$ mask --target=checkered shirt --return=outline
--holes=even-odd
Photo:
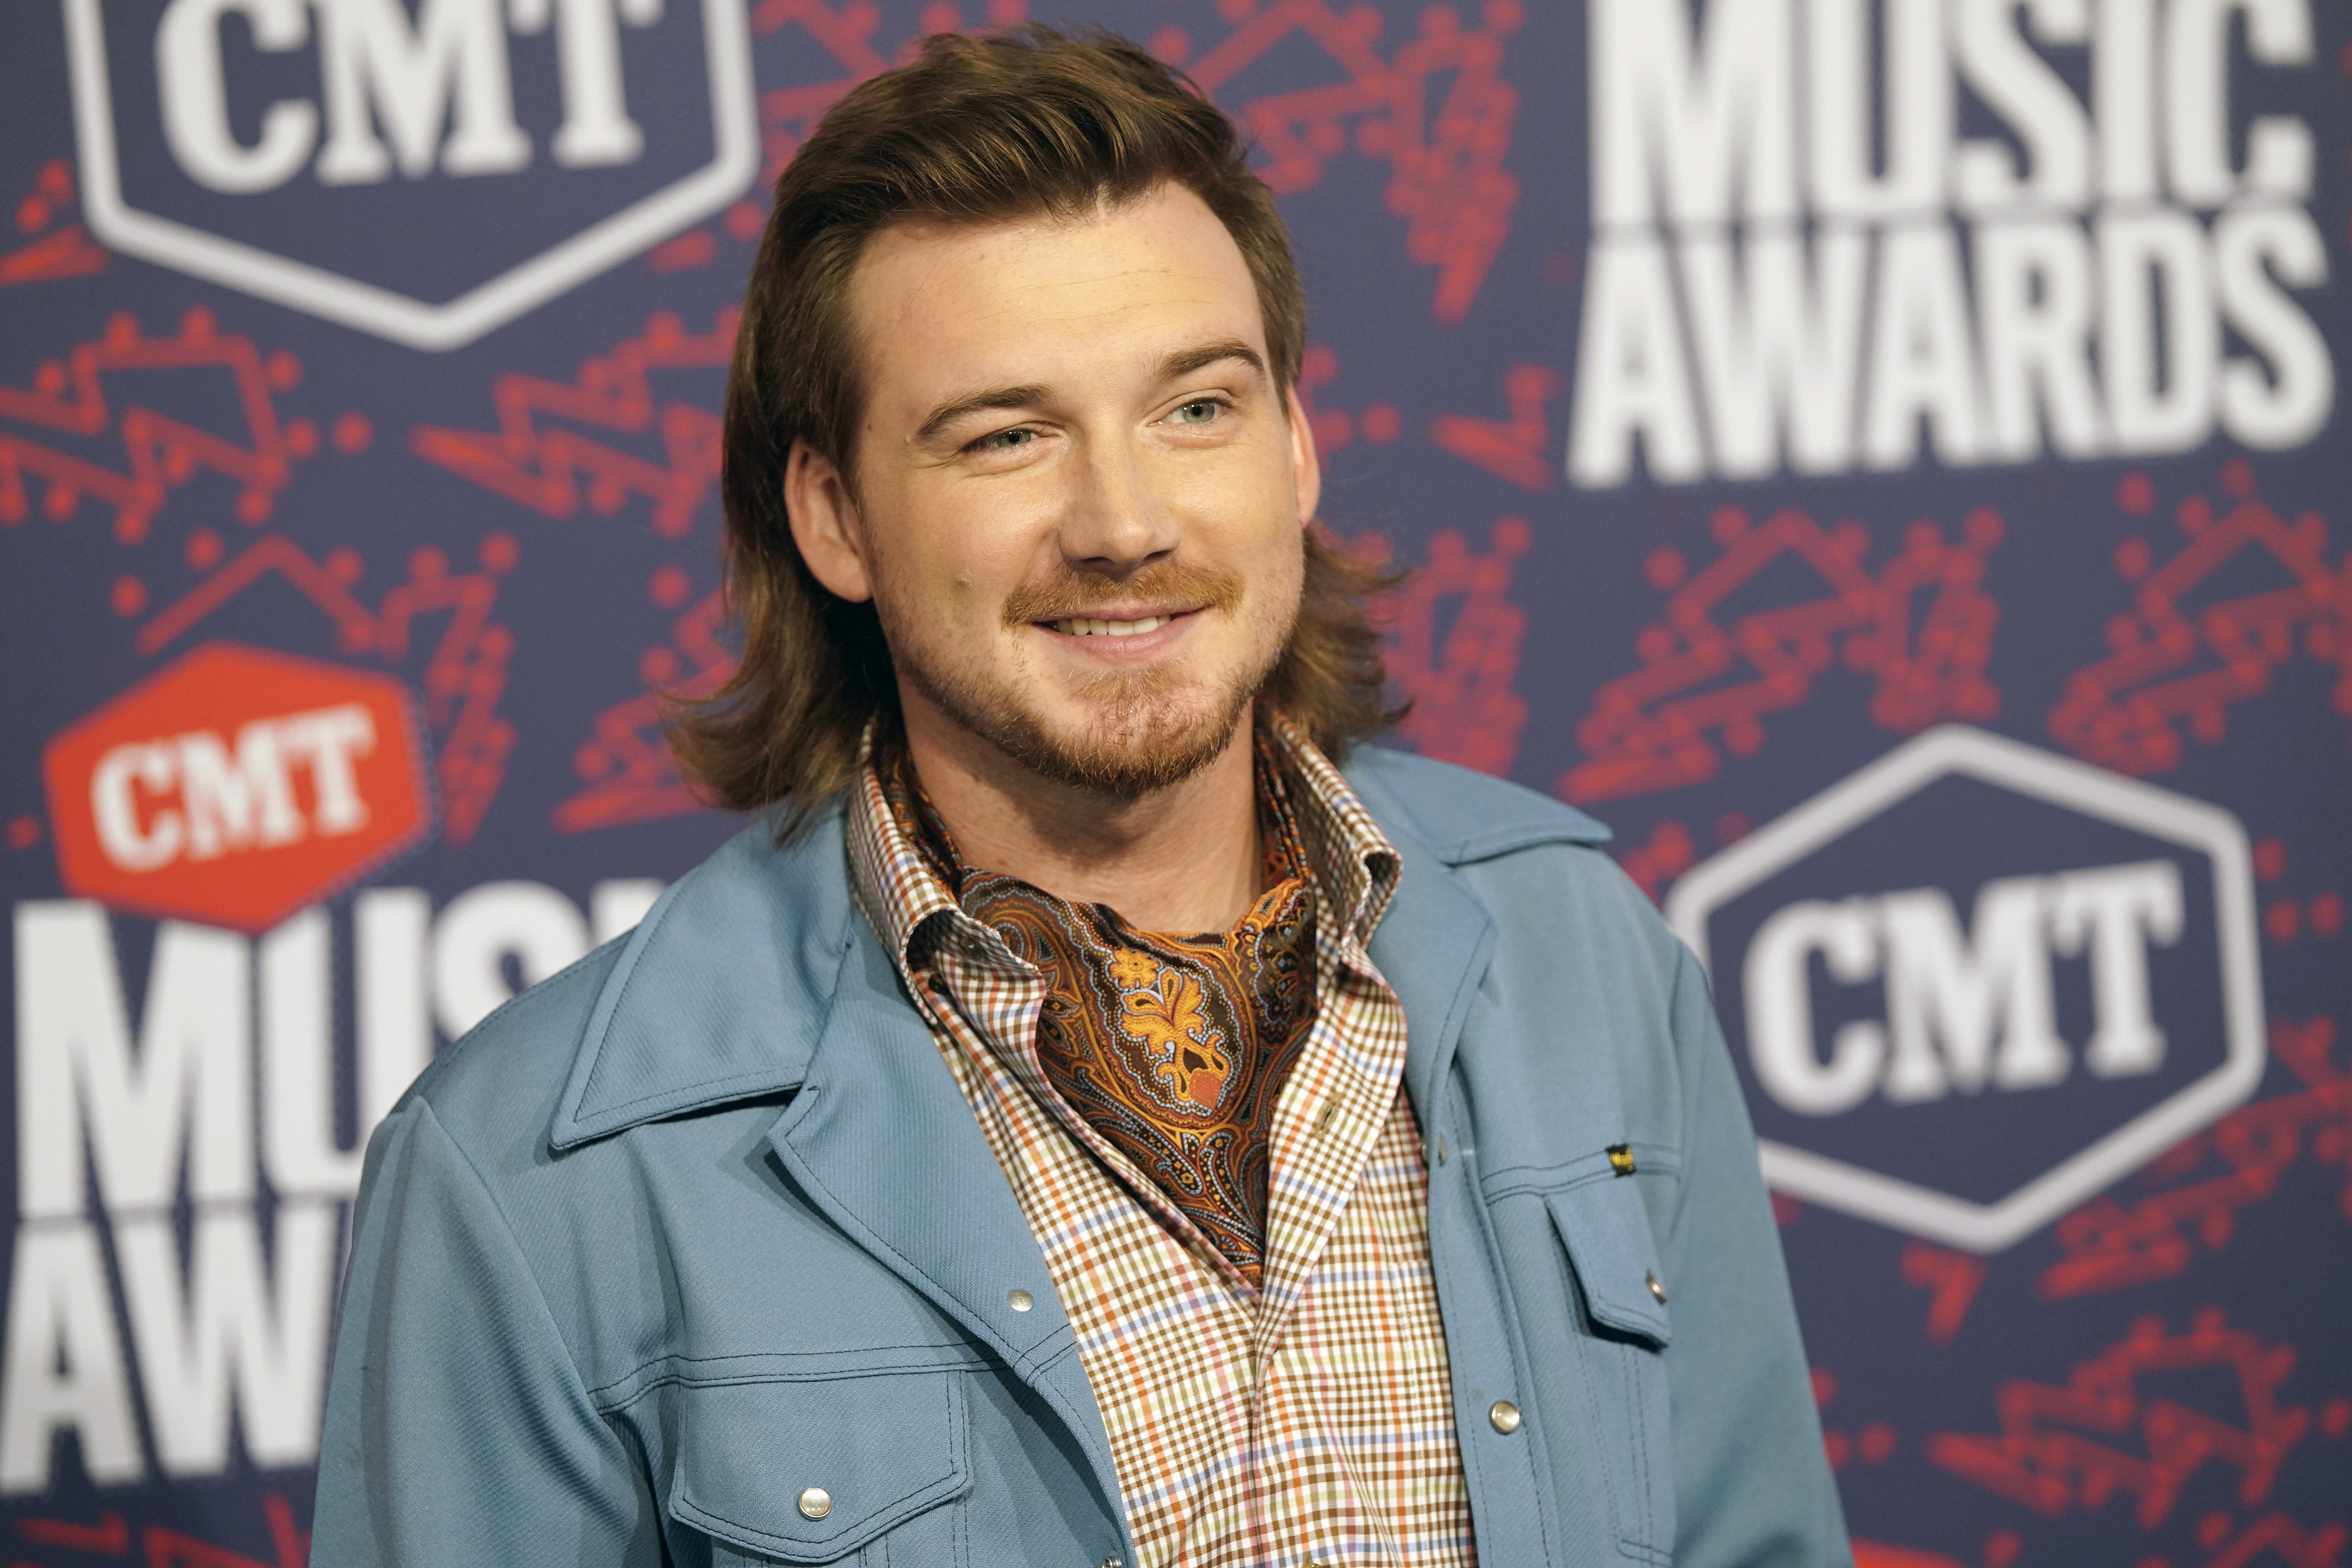
[[[1309,1568],[1310,1564],[1471,1565],[1475,1561],[1470,1512],[1452,1414],[1449,1365],[1426,1240],[1426,1175],[1415,1119],[1401,1087],[1407,1031],[1402,1006],[1364,951],[1399,877],[1398,855],[1335,768],[1301,735],[1275,726],[1323,913],[1317,922],[1318,1015],[1275,1111],[1263,1291],[1254,1289],[1153,1182],[1069,1109],[1044,1075],[1034,1041],[1047,984],[989,928],[962,910],[896,823],[870,765],[850,795],[847,837],[859,900],[896,961],[1039,1241],[1107,1426],[1139,1568]]]

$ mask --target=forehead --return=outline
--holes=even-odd
[[[1120,206],[1070,219],[1043,216],[985,225],[898,224],[871,238],[851,279],[849,310],[866,368],[870,412],[887,420],[900,403],[921,403],[979,384],[1064,384],[1150,363],[1174,349],[1212,337],[1237,338],[1265,351],[1263,322],[1253,279],[1237,245],[1216,216],[1190,190],[1171,184]]]

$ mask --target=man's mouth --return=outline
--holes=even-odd
[[[1159,615],[1132,620],[1113,620],[1080,617],[1057,620],[1048,623],[1055,632],[1072,636],[1104,636],[1115,637],[1131,637],[1154,631],[1175,618],[1173,615]]]
[[[1208,611],[1234,613],[1244,600],[1241,574],[1171,563],[1152,566],[1122,584],[1114,584],[1098,575],[1068,570],[1046,574],[1010,594],[1001,611],[1007,627],[1024,626],[1055,637],[1113,640],[1093,642],[1094,658],[1139,658],[1187,634],[1190,624]]]

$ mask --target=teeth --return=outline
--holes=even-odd
[[[1133,621],[1109,621],[1089,618],[1070,618],[1053,623],[1055,629],[1066,635],[1126,637],[1144,634],[1157,629],[1173,617],[1162,616]]]

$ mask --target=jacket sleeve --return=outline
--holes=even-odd
[[[593,1405],[515,1239],[479,1175],[421,1097],[413,1096],[373,1138],[358,1205],[320,1455],[311,1559],[314,1568],[452,1568],[469,1563],[566,1563],[594,1568],[660,1563],[658,1513],[625,1443]]]
[[[1663,1260],[1672,1290],[1675,1340],[1668,1355],[1676,1473],[1676,1568],[1827,1568],[1853,1561],[1823,1444],[1778,1233],[1757,1161],[1755,1139],[1702,972],[1685,951],[1675,978],[1672,1021],[1685,1096],[1684,1176]]]

